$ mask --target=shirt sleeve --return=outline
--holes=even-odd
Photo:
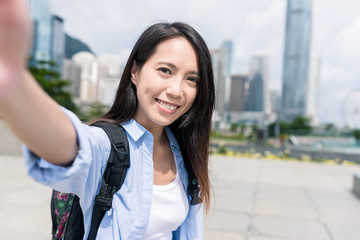
[[[105,170],[111,147],[110,142],[106,134],[101,128],[89,126],[81,122],[75,114],[63,108],[62,109],[71,121],[76,131],[79,148],[76,157],[71,165],[71,166],[66,167],[55,165],[35,155],[30,149],[23,145],[23,153],[25,160],[28,173],[35,181],[48,186],[58,191],[71,193],[75,193],[80,198],[82,203],[86,205],[91,203],[97,192],[100,186],[102,175]],[[86,207],[90,206],[82,206]]]

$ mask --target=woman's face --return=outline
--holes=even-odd
[[[197,56],[195,51],[189,42],[185,38],[180,37],[167,40],[158,45],[155,52],[145,63],[140,70],[135,63],[132,68],[131,78],[137,89],[138,106],[135,114],[134,119],[145,127],[151,128],[155,126],[165,126],[169,125],[189,110],[195,100],[197,92],[197,83],[199,80],[199,73],[197,61]]]

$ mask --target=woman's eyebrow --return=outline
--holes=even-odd
[[[166,65],[171,68],[175,70],[179,69],[173,64],[168,62],[160,62],[157,64],[161,64]]]
[[[190,71],[189,74],[193,74],[199,77],[199,73],[196,71]]]

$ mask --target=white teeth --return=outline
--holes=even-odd
[[[170,110],[174,110],[178,107],[175,106],[172,106],[161,101],[158,101],[162,106]]]

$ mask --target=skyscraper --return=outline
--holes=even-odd
[[[228,40],[227,40],[222,43],[220,50],[220,54],[224,63],[224,83],[223,81],[224,87],[224,113],[222,117],[222,121],[228,122],[230,117],[229,114],[229,108],[231,89],[231,73],[232,69],[233,49],[233,45],[232,41]]]
[[[245,107],[245,84],[247,81],[247,75],[242,75],[238,74],[236,75],[232,75],[231,78],[231,90],[229,106],[229,111],[232,112],[240,112],[244,111]]]
[[[62,71],[63,60],[65,57],[65,35],[63,27],[63,20],[60,16],[52,15],[51,20],[51,30],[52,28],[51,37],[50,54],[50,58],[56,62],[56,68],[57,72],[61,73]]]
[[[120,60],[117,56],[108,54],[97,57],[89,52],[80,52],[73,55],[71,62],[67,61],[64,61],[64,69],[63,76],[75,76],[71,80],[75,82],[77,88],[73,88],[79,99],[80,104],[85,105],[97,101],[110,107],[115,98],[122,71],[121,67]],[[79,79],[76,79],[77,75]]]
[[[233,51],[233,43],[228,40],[223,42],[223,43],[219,49],[213,50],[211,52],[212,61],[214,73],[215,82],[216,98],[216,104],[215,108],[216,120],[223,121],[228,121],[229,115],[229,108],[231,85],[231,71]]]
[[[220,54],[220,50],[218,49],[214,49],[216,50],[211,50],[211,56],[213,68],[214,76],[215,89],[216,93],[216,97],[215,112],[214,111],[215,117],[213,118],[217,121],[221,120],[221,119],[224,114],[225,88],[225,83],[224,85],[225,80],[224,73],[225,72],[224,67],[224,61],[221,56]]]
[[[72,56],[72,61],[76,64],[81,68],[80,93],[80,101],[83,102],[93,102],[97,100],[97,93],[98,71],[98,64],[95,55],[92,54],[88,52],[80,52]]]
[[[312,17],[312,0],[287,0],[287,7],[286,26],[285,39],[284,60],[283,71],[282,95],[281,108],[281,116],[282,120],[289,121],[293,120],[298,115],[307,116],[308,100],[309,68],[311,39]]]
[[[98,57],[97,62],[98,60],[98,84],[97,89],[98,93],[97,96],[97,100],[106,105],[111,106],[114,101],[116,96],[117,90],[120,80],[122,71],[119,57],[115,55],[106,54]]]
[[[62,63],[62,78],[71,81],[71,85],[69,86],[68,86],[67,90],[72,93],[72,97],[79,101],[80,97],[80,93],[81,75],[81,66],[70,60],[65,58],[63,62]]]
[[[257,54],[252,57],[249,76],[249,86],[247,95],[246,100],[245,111],[269,113],[268,88],[268,61],[267,56],[261,54]]]
[[[319,79],[320,61],[317,57],[313,56],[310,58],[309,73],[308,85],[307,104],[307,109],[306,116],[310,118],[311,122],[313,125],[317,125],[319,123],[318,114],[318,101]]]
[[[30,10],[30,14],[32,21],[32,43],[30,55],[31,60],[29,64],[33,66],[37,66],[39,61],[46,61],[55,60],[57,67],[54,69],[61,73],[62,71],[62,63],[65,53],[65,35],[63,29],[63,19],[57,16],[52,15],[51,12],[50,1],[46,0],[30,0],[29,3]]]
[[[32,21],[33,36],[32,41],[31,57],[34,62],[43,60],[47,61],[51,59],[51,37],[52,33],[51,26],[51,16],[50,1],[38,0],[30,0],[29,3],[30,9],[30,13]]]

